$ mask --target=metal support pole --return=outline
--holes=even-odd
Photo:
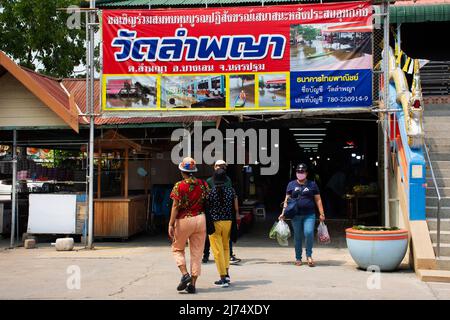
[[[94,128],[95,122],[94,116],[95,112],[94,107],[94,79],[95,75],[94,58],[94,28],[93,24],[95,23],[95,11],[91,11],[89,14],[90,25],[89,26],[89,48],[88,67],[90,80],[89,83],[89,87],[90,105],[88,106],[90,114],[89,119],[90,119],[89,130],[89,184],[88,207],[88,226],[89,230],[88,235],[88,248],[93,250],[94,224],[94,210],[93,206],[94,186]],[[90,0],[90,8],[95,9],[95,0]]]
[[[401,23],[398,23],[397,26],[397,43],[399,51],[401,50]]]
[[[14,128],[13,133],[13,137],[12,160],[12,183],[11,206],[11,231],[10,244],[10,248],[14,248],[15,246],[16,219],[17,213],[16,208],[16,203],[17,201],[16,196],[17,174],[17,156],[16,152],[17,146],[17,132]]]
[[[383,93],[384,106],[387,111],[389,107],[389,66],[388,62],[389,40],[389,0],[385,0],[382,5],[383,7],[383,20],[384,42],[383,48],[384,52],[383,61],[383,82],[384,84]],[[389,140],[389,125],[390,113],[388,112],[384,114],[384,185],[384,220],[386,227],[390,226],[389,199],[389,155],[390,151]]]

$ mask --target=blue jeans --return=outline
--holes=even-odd
[[[292,222],[294,233],[295,250],[296,260],[299,261],[302,259],[302,243],[303,237],[305,237],[306,243],[306,256],[311,258],[312,254],[312,250],[314,238],[315,214],[309,214],[307,215],[296,215],[292,220]]]

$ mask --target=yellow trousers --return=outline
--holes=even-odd
[[[215,231],[216,232],[209,236],[210,244],[213,253],[216,266],[220,276],[222,277],[227,275],[227,269],[229,268],[230,250],[229,245],[231,229],[232,221],[214,221]]]

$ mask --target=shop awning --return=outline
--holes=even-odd
[[[390,23],[414,23],[429,22],[450,21],[450,3],[443,3],[441,4],[429,4],[407,5],[403,6],[397,5],[390,6]]]

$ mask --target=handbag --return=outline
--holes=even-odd
[[[236,215],[233,213],[231,229],[230,234],[230,240],[234,243],[236,243],[238,238],[238,229],[237,224]]]
[[[214,221],[211,216],[209,206],[210,208],[209,202],[206,198],[204,205],[205,209],[206,227],[207,235],[211,235],[216,232],[215,231]]]
[[[297,202],[298,198],[288,198],[287,203],[287,205],[284,211],[284,214],[285,218],[290,219],[294,218],[298,213],[298,207]]]

